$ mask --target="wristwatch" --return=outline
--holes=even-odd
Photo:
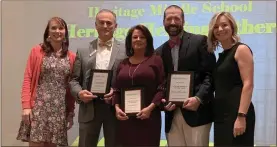
[[[244,113],[241,113],[239,112],[237,116],[240,117],[245,117],[248,116]]]

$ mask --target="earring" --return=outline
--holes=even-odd
[[[133,54],[133,49],[131,47],[130,52],[132,56]]]
[[[65,44],[67,42],[66,38],[64,38],[63,41]]]
[[[45,40],[48,42],[50,42],[51,37],[49,35],[48,38]]]

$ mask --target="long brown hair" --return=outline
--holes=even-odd
[[[49,41],[47,41],[47,39],[49,35],[49,29],[51,21],[56,21],[65,28],[65,36],[64,40],[65,39],[62,43],[62,46],[61,57],[65,57],[67,55],[69,44],[69,37],[67,25],[66,23],[62,18],[58,17],[52,17],[48,22],[47,27],[46,27],[44,32],[43,43],[41,45],[43,50],[46,54],[47,55],[48,55],[55,50],[53,48]]]

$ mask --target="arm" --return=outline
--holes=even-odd
[[[119,82],[121,82],[117,80],[117,77],[122,67],[122,63],[120,63],[117,68],[116,71],[115,75],[115,79],[112,84],[113,92],[114,94],[112,100],[112,105],[114,105],[118,107],[119,107],[120,102],[120,98],[121,92],[120,94],[120,89]]]
[[[237,61],[241,77],[243,84],[242,92],[241,95],[240,104],[238,112],[242,113],[247,114],[249,106],[251,102],[252,95],[254,84],[253,85],[254,66],[253,58],[250,49],[245,45],[240,45],[237,50],[235,54],[235,60]]]
[[[73,117],[75,116],[74,112],[75,106],[75,100],[73,96],[71,95],[69,85],[66,89],[66,105],[67,103],[66,108],[67,116],[71,116]],[[71,53],[70,51],[69,57],[71,64],[71,74],[72,76],[73,68],[72,63],[74,63],[76,56],[76,54],[75,53]],[[69,77],[69,82],[71,79],[71,77]]]
[[[156,76],[156,80],[152,82],[154,82],[156,86],[155,92],[156,92],[154,96],[150,105],[145,108],[144,108],[137,114],[137,118],[142,120],[147,119],[150,117],[152,111],[158,106],[159,106],[163,97],[164,83],[165,80],[164,79],[163,63],[161,57],[156,55],[154,55],[154,59],[153,64],[154,62],[153,69]]]
[[[118,84],[122,81],[118,81],[118,78],[117,78],[120,71],[123,65],[122,63],[124,60],[118,65],[118,67],[117,68],[114,83],[113,81],[112,86],[114,90],[114,94],[112,100],[112,105],[114,105],[115,106],[116,116],[118,120],[127,120],[128,118],[128,116],[121,110],[120,106],[121,100],[120,101],[121,95],[120,88],[122,87]]]
[[[77,51],[76,56],[73,67],[73,71],[72,75],[71,80],[69,83],[71,94],[74,98],[75,97],[76,102],[80,104],[82,102],[78,96],[78,94],[82,89],[81,84],[82,86],[83,76],[82,69],[81,56],[79,52],[80,51]]]
[[[31,109],[31,82],[33,77],[33,73],[34,67],[36,61],[35,54],[35,48],[33,48],[30,53],[27,62],[27,64],[25,68],[23,83],[22,87],[21,96],[22,105],[22,109]]]
[[[209,99],[204,99],[205,95],[207,95],[212,89],[212,72],[216,64],[216,58],[214,54],[215,53],[209,53],[207,49],[207,38],[208,37],[204,36],[199,47],[200,57],[200,74],[203,74],[204,79],[198,91],[195,96],[200,99],[200,102],[204,104],[210,101]]]
[[[67,103],[66,107],[67,111],[66,109],[67,115],[66,113],[67,116],[71,115],[73,118],[75,115],[74,111],[75,107],[75,100],[73,96],[71,95],[70,90],[68,87],[66,90],[66,105]]]
[[[154,97],[151,104],[152,105],[151,107],[159,106],[161,102],[161,100],[164,96],[165,80],[165,76],[164,71],[163,62],[160,56],[156,56],[154,61],[156,65],[155,74],[157,77],[157,82],[158,86],[157,88],[157,92]]]

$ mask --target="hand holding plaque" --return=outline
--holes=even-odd
[[[95,69],[91,70],[91,77],[89,81],[88,88],[89,91],[95,95],[99,96],[103,96],[102,97],[106,94],[110,92],[110,87],[112,76],[112,70],[98,70]]]
[[[143,101],[144,97],[144,93],[143,88],[129,88],[127,89],[123,89],[122,91],[121,102],[122,110],[129,116],[136,116],[142,109],[144,105]]]
[[[193,72],[181,71],[177,71],[169,74],[168,78],[167,91],[167,95],[168,101],[179,106],[182,105],[186,98],[187,98],[191,97],[192,93],[193,85]]]
[[[129,119],[127,115],[122,111],[118,104],[116,104],[115,107],[116,113],[116,117],[117,119],[122,121],[125,120]]]

